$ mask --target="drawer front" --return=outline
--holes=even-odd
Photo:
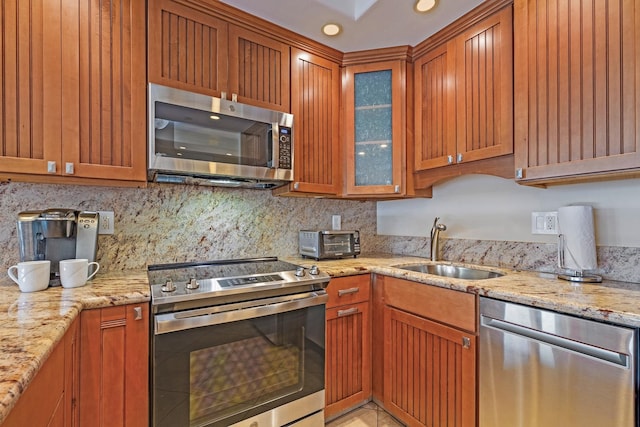
[[[471,332],[477,332],[476,296],[473,294],[390,277],[378,276],[377,280],[382,279],[384,283],[384,294],[383,298],[385,304],[432,320]]]
[[[370,297],[370,290],[371,286],[369,273],[364,275],[332,278],[326,290],[327,290],[329,297],[327,304],[327,308],[337,307],[347,304],[352,304],[360,302],[368,301]]]

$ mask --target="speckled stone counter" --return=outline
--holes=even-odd
[[[337,260],[315,261],[307,259],[291,257],[287,261],[309,267],[314,264],[334,277],[362,274],[372,272],[446,288],[473,293],[484,296],[534,306],[594,319],[636,327],[640,327],[640,284],[608,281],[594,284],[578,284],[558,279],[552,274],[517,271],[500,268],[484,267],[479,268],[504,273],[502,277],[485,280],[465,280],[442,277],[404,270],[392,267],[420,262],[432,262],[425,258],[385,255],[373,255]]]
[[[4,420],[25,388],[29,384],[74,320],[82,310],[134,303],[146,302],[150,300],[149,286],[145,270],[100,274],[85,286],[72,289],[58,287],[32,293],[21,293],[17,285],[5,276],[0,281],[0,423]]]
[[[41,292],[23,294],[7,277],[0,280],[0,424],[69,326],[82,310],[150,301],[146,270],[101,274],[86,286],[73,289],[51,288]],[[447,278],[404,270],[392,267],[430,261],[425,258],[384,254],[375,254],[339,260],[316,261],[295,257],[282,257],[283,260],[308,267],[314,264],[334,277],[373,273],[377,273],[427,284],[539,307],[640,328],[640,284],[617,282],[578,285],[557,279],[551,274],[525,272],[491,267],[479,267],[506,274],[499,278],[484,280],[466,280]]]

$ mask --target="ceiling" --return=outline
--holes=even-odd
[[[416,45],[445,26],[483,2],[485,0],[439,0],[434,10],[424,14],[415,13],[413,7],[416,0],[220,0],[223,2],[341,51],[346,52],[404,45]],[[340,35],[333,37],[326,36],[321,31],[322,26],[329,22],[338,23],[344,29]]]

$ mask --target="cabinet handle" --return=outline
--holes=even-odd
[[[463,337],[462,340],[462,345],[464,349],[470,349],[471,347],[471,342],[470,338],[466,337]]]
[[[66,162],[65,165],[65,173],[68,174],[74,174],[74,164],[71,162]]]
[[[134,312],[135,316],[134,315],[134,320],[142,320],[142,308],[140,307],[135,307],[133,308]]]
[[[355,288],[351,288],[338,290],[338,296],[341,297],[341,296],[349,294],[353,294],[359,292],[359,288],[357,287],[353,287]]]
[[[453,164],[453,157],[452,155],[448,155],[447,158],[448,164]]]
[[[522,168],[517,168],[515,172],[515,178],[518,179],[523,179],[524,175],[524,172]]]
[[[349,309],[343,310],[338,310],[337,315],[339,317],[341,317],[353,315],[358,313],[359,311],[357,307],[354,307]]]
[[[462,153],[458,153],[457,156],[457,163],[461,163],[463,160],[463,155]]]
[[[48,161],[47,164],[47,172],[50,173],[56,173],[56,169],[57,169],[55,161]]]

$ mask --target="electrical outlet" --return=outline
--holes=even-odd
[[[332,215],[332,230],[341,230],[341,216],[339,215]]]
[[[98,234],[103,235],[114,234],[114,211],[98,211],[99,215],[99,219]]]
[[[558,227],[557,212],[553,211],[554,212],[532,212],[531,217],[531,234],[558,234]]]

